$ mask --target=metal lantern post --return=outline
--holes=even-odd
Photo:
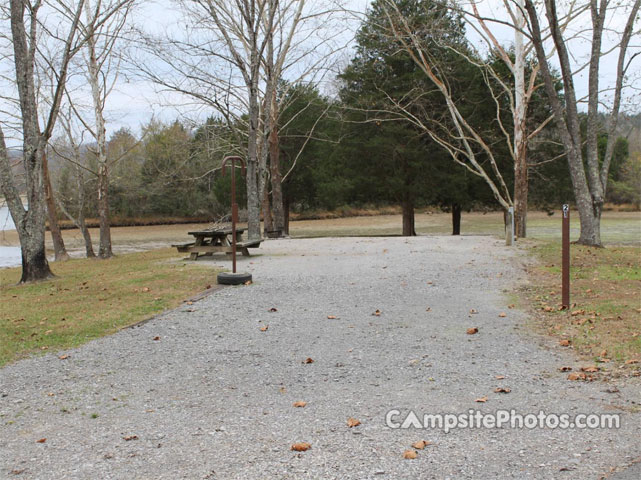
[[[225,170],[228,162],[231,162],[231,190],[232,224],[232,261],[233,265],[231,274],[223,272],[218,275],[218,284],[236,285],[251,282],[252,278],[251,274],[237,273],[236,265],[237,253],[237,243],[236,228],[238,220],[238,205],[236,201],[236,182],[235,178],[236,162],[240,163],[242,175],[246,174],[244,160],[238,156],[228,156],[223,159],[222,166],[222,174],[225,175]]]

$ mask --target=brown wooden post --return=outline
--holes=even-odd
[[[240,163],[242,170],[242,174],[245,174],[245,164],[241,157],[235,156],[231,156],[223,159],[222,170],[224,176],[226,163],[229,159],[231,162],[231,191],[232,213],[232,256],[233,266],[232,273],[236,273],[236,253],[237,248],[236,231],[236,226],[238,219],[238,206],[236,202],[235,174],[236,160]]]
[[[562,207],[562,307],[566,309],[570,307],[570,220],[569,205],[565,203]]]

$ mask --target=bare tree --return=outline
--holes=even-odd
[[[340,30],[327,28],[327,18],[339,10],[303,0],[257,0],[231,1],[196,0],[179,2],[187,28],[167,35],[165,39],[148,37],[146,45],[156,58],[149,66],[143,61],[133,61],[139,68],[158,85],[191,97],[199,105],[214,109],[236,132],[237,138],[246,146],[247,174],[248,229],[250,238],[260,238],[260,215],[269,173],[267,166],[271,161],[272,195],[279,230],[283,228],[282,199],[279,170],[277,125],[281,96],[276,93],[280,83],[285,77],[292,83],[298,82],[323,69],[326,59],[335,51],[334,40],[341,34]],[[325,36],[319,37],[318,32],[326,32]],[[158,59],[162,61],[163,68],[159,68]]]
[[[109,258],[113,256],[110,226],[109,201],[109,185],[110,171],[116,159],[107,157],[106,121],[105,110],[108,97],[118,81],[121,55],[117,50],[123,40],[122,33],[135,0],[124,0],[98,1],[92,6],[91,0],[84,0],[84,13],[79,23],[79,28],[86,41],[83,49],[84,77],[90,89],[91,105],[91,114],[85,114],[78,99],[74,99],[72,94],[68,93],[67,97],[76,115],[95,142],[95,154],[98,164],[97,174],[98,186],[97,191],[100,232],[99,251],[98,255],[102,258]],[[106,19],[104,18],[105,12],[114,12]]]
[[[558,8],[555,0],[544,0],[545,14],[561,73],[563,85],[563,101],[559,98],[555,89],[553,73],[545,51],[543,31],[545,27],[533,1],[525,0],[529,28],[541,69],[541,73],[567,159],[581,225],[581,231],[578,243],[601,247],[600,219],[605,198],[609,169],[614,151],[615,136],[625,76],[632,61],[640,52],[628,56],[628,49],[632,35],[638,35],[635,25],[641,4],[641,0],[619,3],[608,0],[591,0],[589,4],[590,26],[588,30],[591,50],[587,66],[588,72],[587,129],[585,135],[585,149],[581,130],[575,77],[587,65],[573,65],[570,45],[562,30]],[[608,50],[617,52],[616,82],[610,88],[613,97],[606,130],[608,135],[605,153],[600,166],[598,147],[599,123],[599,108],[604,102],[600,73],[601,62],[608,52],[603,44],[606,21],[615,15],[626,20],[616,45]],[[583,30],[584,19],[580,16],[581,26]]]
[[[39,0],[32,3],[25,0],[11,0],[9,7],[13,60],[15,67],[15,83],[18,93],[23,146],[23,159],[26,175],[28,209],[25,209],[16,186],[16,181],[10,166],[6,148],[4,131],[0,124],[0,183],[20,239],[22,254],[22,270],[21,283],[45,279],[52,275],[47,261],[45,247],[45,222],[47,212],[45,194],[45,170],[44,159],[47,143],[53,132],[66,80],[69,62],[78,49],[77,26],[83,4],[82,0],[67,10],[71,15],[70,21],[58,25],[52,30],[46,30],[37,15],[44,4]],[[60,40],[59,58],[54,93],[42,127],[40,123],[36,83],[36,59],[41,34]]]
[[[453,95],[449,80],[446,75],[445,71],[431,53],[425,38],[434,38],[428,33],[439,30],[440,25],[416,25],[411,18],[406,17],[399,2],[392,0],[383,0],[381,4],[383,15],[380,27],[402,50],[406,52],[435,88],[445,102],[446,111],[436,117],[434,112],[422,112],[414,107],[420,97],[420,93],[412,92],[402,98],[386,97],[395,108],[386,113],[399,115],[427,134],[434,141],[448,152],[453,161],[468,169],[472,173],[482,178],[491,190],[495,198],[506,212],[513,204],[511,194],[504,180],[492,147],[492,141],[485,138],[483,133],[463,114]]]

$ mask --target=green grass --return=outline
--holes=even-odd
[[[603,357],[620,362],[641,358],[641,246],[614,246],[606,248],[593,248],[572,244],[571,249],[571,308],[566,311],[559,310],[560,302],[560,241],[538,243],[531,249],[541,261],[532,273],[531,286],[527,291],[531,303],[537,311],[541,312],[543,323],[548,332],[561,338],[570,340],[573,347],[580,353],[593,358]]]
[[[185,299],[215,283],[216,270],[177,260],[182,256],[169,249],[117,256],[109,260],[74,259],[67,262],[51,264],[56,277],[49,281],[16,286],[20,276],[20,268],[0,269],[0,302],[2,309],[0,316],[0,366],[33,353],[71,348],[141,321],[167,309],[176,307]]]

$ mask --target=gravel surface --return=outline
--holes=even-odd
[[[638,378],[607,382],[570,382],[558,367],[583,365],[568,351],[533,333],[524,313],[507,307],[511,300],[505,292],[524,279],[524,251],[506,248],[491,237],[374,238],[283,240],[264,242],[260,256],[240,259],[240,270],[253,273],[254,285],[224,288],[198,302],[167,313],[141,325],[66,352],[70,357],[61,361],[56,353],[21,361],[0,370],[0,478],[81,479],[490,479],[499,478],[594,479],[630,464],[641,455],[641,385]],[[621,413],[621,429],[573,430],[488,428],[484,429],[390,429],[384,423],[390,409],[425,414],[514,409],[519,413]],[[432,442],[412,460],[404,459],[402,453],[420,438]],[[294,442],[309,442],[313,448],[300,454],[289,449]],[[346,423],[351,416],[362,423],[350,429]],[[307,401],[305,408],[293,408],[295,401]],[[474,336],[465,333],[470,326],[480,329]],[[494,393],[496,387],[509,388],[511,393]],[[486,403],[474,402],[485,395]]]

